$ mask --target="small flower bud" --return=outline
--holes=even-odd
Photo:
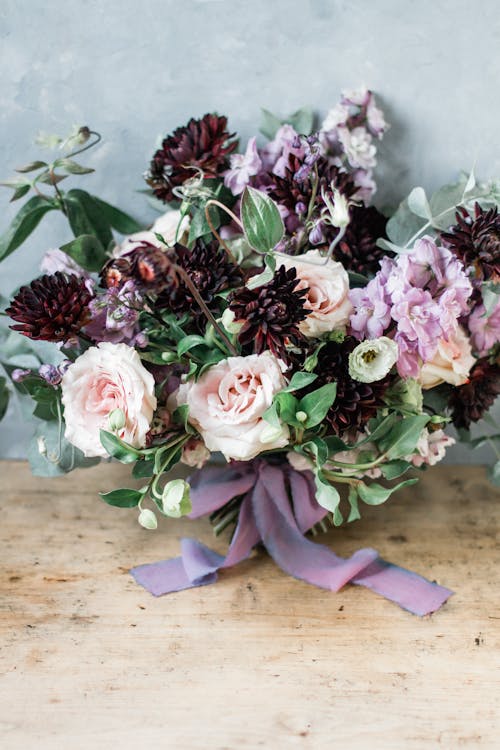
[[[116,408],[110,412],[108,416],[108,420],[109,428],[111,432],[116,432],[120,430],[125,426],[126,420],[125,415],[122,409]]]
[[[185,480],[179,479],[168,481],[163,490],[162,497],[162,505],[165,515],[176,518],[189,514],[192,510],[192,506],[190,496],[190,486]]]
[[[307,413],[303,411],[298,411],[297,413],[296,411],[295,417],[297,420],[298,421],[302,423],[306,421],[308,417]]]
[[[139,524],[144,528],[149,530],[153,530],[157,529],[158,522],[156,516],[152,510],[148,509],[142,509],[139,515],[138,520]]]
[[[24,379],[32,374],[30,369],[15,368],[11,374],[11,378],[13,382],[17,383],[21,383]]]
[[[236,321],[234,312],[230,308],[226,308],[222,316],[221,321],[225,329],[228,333],[237,335],[240,331],[243,325],[244,325],[243,321],[239,322]]]

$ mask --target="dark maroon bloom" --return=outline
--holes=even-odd
[[[451,228],[449,232],[442,233],[441,237],[452,251],[462,262],[466,268],[473,267],[475,280],[480,285],[481,281],[491,279],[500,280],[500,217],[497,206],[486,211],[476,202],[472,217],[465,208],[460,207],[456,215],[457,224]]]
[[[193,248],[189,249],[179,244],[175,245],[171,255],[173,261],[189,275],[201,297],[211,311],[216,311],[219,305],[216,295],[232,287],[238,286],[241,282],[241,273],[237,266],[230,262],[225,252],[215,241],[205,243],[198,239]],[[189,312],[195,320],[201,320],[203,314],[189,289],[179,276],[178,283],[167,285],[157,300],[158,308],[167,308],[178,314]]]
[[[49,275],[45,275],[31,282],[30,286],[22,286],[5,313],[16,322],[11,328],[32,339],[56,342],[64,342],[78,335],[83,327],[90,319],[89,304],[94,295],[89,291],[85,280],[74,275],[66,275],[60,272]]]
[[[378,247],[376,243],[379,238],[386,237],[386,231],[387,218],[374,207],[357,206],[353,205],[350,209],[350,220],[343,238],[336,247],[334,253],[335,259],[341,262],[346,269],[369,277],[373,276],[378,272],[380,260],[384,257],[390,257],[394,254]]]
[[[111,259],[101,272],[101,281],[106,288],[121,287],[128,281],[133,280],[140,289],[158,293],[168,285],[177,284],[170,253],[146,241],[120,257]]]
[[[478,422],[490,408],[500,393],[500,368],[497,363],[492,363],[486,358],[481,358],[475,363],[469,375],[468,382],[461,386],[454,388],[449,399],[449,407],[454,425],[458,428],[469,429],[472,422]]]
[[[239,332],[238,339],[245,351],[261,353],[268,348],[274,355],[287,361],[287,345],[297,345],[302,338],[299,329],[299,324],[307,315],[304,305],[307,289],[296,289],[298,282],[295,268],[286,269],[283,265],[277,269],[272,281],[253,290],[243,287],[230,296],[229,307],[235,316],[235,320],[243,322],[243,326]]]
[[[237,148],[238,142],[227,129],[227,117],[207,113],[202,119],[191,119],[186,126],[178,128],[164,139],[161,148],[154,154],[146,180],[153,190],[157,198],[165,202],[176,200],[174,189],[196,175],[196,169],[200,169],[206,177],[215,177],[229,167],[228,156]]]
[[[363,383],[352,379],[349,374],[349,354],[359,342],[348,336],[342,343],[332,342],[327,343],[320,351],[318,355],[318,363],[315,369],[318,377],[308,390],[314,390],[324,384],[333,382],[337,382],[337,391],[336,400],[327,414],[326,421],[333,432],[340,436],[351,431],[355,432],[362,431],[367,422],[376,415],[379,409],[384,406],[383,397],[393,378],[389,376],[380,381],[369,383]]]

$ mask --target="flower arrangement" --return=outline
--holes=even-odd
[[[15,201],[34,191],[0,241],[2,258],[19,247],[48,211],[62,211],[74,237],[43,257],[40,277],[20,289],[4,308],[12,333],[4,331],[2,364],[19,397],[28,396],[37,427],[29,458],[36,475],[55,475],[111,457],[132,466],[132,476],[142,482],[140,489],[113,489],[100,497],[118,508],[137,508],[140,525],[155,530],[158,513],[172,517],[209,515],[216,533],[234,529],[226,559],[193,540],[184,540],[182,558],[134,568],[134,577],[156,595],[213,581],[219,569],[245,558],[260,541],[283,569],[295,576],[335,591],[349,581],[367,586],[420,615],[436,610],[452,592],[382,560],[373,549],[359,550],[347,561],[310,539],[308,534],[360,518],[360,504],[379,505],[399,488],[416,482],[415,472],[438,463],[454,440],[444,430],[452,422],[471,447],[489,441],[497,455],[498,433],[471,438],[471,425],[485,419],[500,390],[500,246],[499,183],[477,184],[472,174],[428,196],[417,186],[389,218],[372,205],[377,144],[388,128],[370,90],[347,91],[316,130],[312,113],[304,109],[283,120],[263,111],[264,146],[253,136],[242,153],[225,117],[210,113],[168,134],[152,157],[147,173],[148,199],[162,211],[149,230],[117,208],[81,189],[60,190],[61,180],[93,171],[73,160],[101,140],[98,133],[78,127],[67,140],[45,135],[40,144],[59,151],[55,159],[30,162],[9,183]],[[189,482],[167,476],[178,461],[197,470]],[[5,412],[10,387],[1,379],[0,411]],[[492,481],[499,481],[499,462],[491,470]]]

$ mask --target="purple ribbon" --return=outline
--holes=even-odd
[[[250,463],[236,463],[228,467],[207,467],[197,472],[191,480],[192,518],[207,515],[219,509],[234,497],[243,497],[236,528],[226,556],[221,556],[194,539],[183,539],[181,543],[182,557],[134,567],[131,572],[136,581],[155,596],[216,582],[218,571],[236,564],[248,557],[257,543],[262,542],[269,554],[282,569],[294,577],[332,591],[339,591],[347,582],[364,586],[394,602],[410,612],[420,616],[429,614],[440,608],[453,592],[414,573],[384,561],[375,550],[368,548],[358,550],[348,559],[341,558],[325,546],[312,541],[303,535],[328,513],[316,502],[312,473],[295,471],[289,464],[276,466],[257,460]]]

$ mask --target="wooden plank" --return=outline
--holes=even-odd
[[[195,536],[223,552],[225,540],[214,541],[208,521],[161,521],[159,532],[147,532],[137,525],[134,512],[106,507],[95,492],[129,484],[127,468],[107,464],[56,480],[32,478],[25,463],[1,463],[1,631],[0,744],[3,750],[24,750],[153,747],[193,750],[251,748],[409,748],[498,748],[498,724],[500,617],[498,586],[500,494],[486,481],[482,467],[438,467],[382,507],[364,509],[364,520],[328,534],[327,541],[344,556],[363,546],[375,546],[385,558],[417,571],[457,591],[441,611],[425,619],[416,618],[365,589],[352,586],[335,595],[289,578],[262,554],[223,574],[218,584],[155,599],[134,583],[127,571],[133,565],[177,555],[181,535]]]

